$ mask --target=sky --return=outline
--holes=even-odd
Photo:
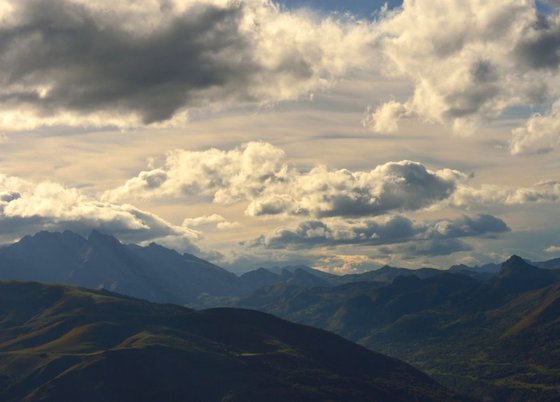
[[[406,0],[402,2],[285,0],[282,4],[263,0],[138,0],[130,3],[101,0],[0,0],[0,242],[8,244],[40,230],[70,230],[87,235],[93,228],[117,236],[122,242],[144,244],[154,242],[203,257],[236,272],[272,265],[305,264],[334,273],[360,272],[387,264],[412,268],[498,262],[515,253],[534,261],[560,257],[560,7],[556,1],[508,0]]]

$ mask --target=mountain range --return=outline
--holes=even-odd
[[[0,279],[8,280],[13,279],[65,284],[82,286],[94,289],[106,289],[157,302],[166,302],[184,304],[194,299],[202,293],[207,292],[218,295],[230,295],[237,294],[237,289],[232,289],[231,284],[236,283],[237,277],[233,274],[208,262],[189,254],[181,254],[153,243],[146,247],[121,244],[116,238],[93,231],[87,239],[69,231],[62,233],[39,232],[33,236],[25,236],[15,244],[0,248]]]
[[[232,305],[270,312],[281,317],[332,331],[372,349],[404,360],[423,370],[445,385],[483,400],[502,401],[558,401],[560,391],[560,271],[537,268],[519,257],[513,256],[502,264],[500,270],[490,279],[483,280],[459,273],[445,272],[423,278],[414,275],[398,276],[390,283],[358,282],[332,287],[308,288],[282,284],[260,289],[249,296],[238,300]]]
[[[279,283],[285,283],[309,286],[330,286],[338,277],[306,267],[287,267],[276,270],[260,269],[238,276],[209,262],[187,253],[182,254],[154,243],[144,247],[132,244],[122,244],[117,238],[94,231],[86,238],[72,232],[54,233],[43,231],[31,236],[26,236],[17,242],[0,248],[0,280],[12,280],[35,281],[82,286],[92,289],[104,289],[156,302],[197,305],[200,298],[204,301],[206,296],[226,297],[247,295],[261,287]]]
[[[481,400],[500,402],[532,401],[537,402],[557,401],[560,391],[560,259],[534,263],[514,255],[503,263],[471,267],[459,264],[447,270],[428,268],[413,270],[387,266],[361,274],[333,275],[305,266],[292,266],[253,270],[239,276],[190,254],[182,254],[155,244],[144,247],[120,243],[116,238],[93,231],[87,239],[71,232],[57,233],[41,232],[0,249],[0,280],[36,281],[80,286],[105,292],[110,291],[159,303],[171,303],[199,308],[225,307],[258,310],[295,322],[331,331],[368,348],[402,360],[425,372],[447,387]],[[175,342],[174,334],[169,340]]]
[[[95,289],[105,289],[156,302],[166,302],[184,305],[202,306],[215,303],[214,298],[229,297],[244,297],[265,286],[283,284],[307,287],[328,287],[358,282],[372,282],[389,283],[399,276],[415,276],[423,279],[442,274],[441,270],[430,268],[412,270],[387,266],[360,274],[334,275],[305,266],[290,266],[265,269],[261,268],[238,276],[209,262],[187,253],[182,254],[154,243],[144,247],[132,244],[122,244],[117,238],[94,231],[86,238],[72,232],[54,233],[44,231],[31,236],[26,236],[16,243],[0,247],[0,280],[24,280],[75,285]],[[480,279],[487,280],[499,271],[492,263],[482,267],[452,266],[449,272],[458,272]],[[548,267],[557,267],[557,260],[537,264]]]
[[[288,322],[260,312],[236,309],[219,309],[196,311],[170,304],[155,304],[110,293],[67,286],[20,282],[0,282],[0,400],[7,402],[33,401],[132,402],[174,401],[241,402],[283,401],[306,402],[320,401],[357,402],[468,402],[409,365],[373,352],[328,332]]]

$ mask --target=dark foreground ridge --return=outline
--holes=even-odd
[[[407,364],[373,352],[325,331],[287,322],[264,313],[237,309],[214,309],[199,312],[170,304],[156,304],[120,296],[104,291],[93,291],[74,287],[23,282],[0,282],[0,400],[8,402],[15,401],[148,402],[159,401],[241,402],[284,401],[396,402],[465,401]]]

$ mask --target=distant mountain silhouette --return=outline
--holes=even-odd
[[[501,264],[490,263],[479,266],[469,266],[464,264],[454,265],[449,268],[449,271],[454,272],[460,272],[467,271],[483,273],[495,274],[499,272],[501,268]]]
[[[262,268],[242,274],[240,278],[247,288],[258,288],[283,283],[307,287],[313,287],[332,286],[337,277],[334,275],[319,271],[309,267],[303,266],[287,266],[285,267],[278,267],[266,269]]]
[[[26,236],[16,243],[0,249],[0,279],[28,280],[76,285],[97,289],[102,288],[128,295],[158,302],[189,303],[202,293],[208,293],[231,296],[239,292],[238,278],[233,274],[208,262],[187,254],[182,255],[172,250],[153,244],[146,247],[121,244],[116,238],[93,231],[87,239],[68,231],[63,233],[40,232],[33,236]]]
[[[258,268],[258,269],[251,271],[245,273],[240,276],[241,280],[245,282],[254,284],[259,288],[276,284],[280,282],[280,275],[272,272],[264,268]]]
[[[480,266],[468,266],[464,264],[454,265],[449,268],[449,272],[460,273],[473,277],[477,279],[484,280],[490,280],[499,272],[501,268],[501,264],[490,263]]]
[[[532,262],[532,265],[536,266],[540,268],[557,270],[560,269],[560,258],[556,258],[550,260],[539,262]]]
[[[260,269],[238,276],[209,262],[190,254],[180,254],[175,251],[153,243],[145,247],[122,243],[114,237],[93,231],[87,239],[72,232],[54,233],[42,231],[32,236],[25,236],[18,242],[0,248],[0,280],[26,280],[75,285],[96,289],[102,288],[124,294],[157,302],[167,302],[197,306],[210,306],[224,303],[224,298],[245,297],[263,287],[285,284],[308,288],[336,286],[359,282],[375,282],[388,284],[400,277],[413,276],[424,279],[439,275],[446,271],[431,268],[407,269],[387,266],[360,274],[335,275],[301,265]],[[480,267],[452,266],[449,272],[459,272],[479,280],[492,281],[499,275],[499,282],[507,281],[505,274],[500,276],[494,263]],[[541,280],[526,278],[520,279],[520,289],[529,290],[527,284],[534,280],[535,287],[549,282],[553,276],[540,272]],[[538,263],[544,267],[556,267],[555,260]],[[513,283],[508,283],[505,287],[512,287]]]
[[[16,282],[0,282],[0,400],[7,402],[33,401],[128,402],[180,401],[229,402],[318,402],[322,401],[345,402],[453,402],[466,401],[407,364],[373,352],[327,332],[287,322],[266,314],[247,310],[217,309],[198,312],[170,304],[160,305],[121,296],[105,291],[95,291],[66,286]],[[91,241],[101,241],[109,248],[108,239],[98,238]]]
[[[54,233],[44,231],[31,236],[25,236],[18,242],[0,248],[0,280],[24,280],[75,285],[95,289],[108,289],[119,293],[152,301],[197,305],[206,303],[198,299],[206,297],[213,302],[224,297],[244,296],[263,286],[281,283],[310,287],[321,286],[331,286],[336,276],[303,266],[283,267],[274,272],[262,269],[245,274],[240,277],[211,263],[190,254],[180,254],[175,251],[153,243],[145,247],[131,244],[123,244],[114,237],[93,230],[87,239],[72,232]]]
[[[340,284],[343,283],[348,283],[366,281],[381,282],[388,283],[392,282],[395,278],[403,276],[415,276],[419,278],[427,278],[442,273],[442,270],[431,268],[409,269],[393,267],[386,265],[382,267],[382,268],[358,274],[351,274],[345,275],[336,279],[336,283]]]
[[[528,263],[519,256],[514,255],[503,263],[499,272],[490,282],[494,294],[490,296],[496,301],[506,301],[521,293],[550,285],[560,280],[560,271],[556,271],[538,268]]]

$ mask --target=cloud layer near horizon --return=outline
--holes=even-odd
[[[490,215],[464,216],[451,220],[441,220],[426,222],[418,222],[400,215],[392,215],[374,219],[348,220],[333,219],[322,221],[305,221],[292,228],[281,227],[249,243],[253,247],[262,247],[274,249],[283,248],[303,249],[317,247],[329,247],[342,245],[377,246],[419,241],[422,246],[417,250],[425,249],[424,255],[444,255],[457,251],[458,238],[475,237],[504,233],[510,230],[505,221]],[[451,251],[446,245],[453,245]],[[462,246],[460,251],[464,251],[466,246]],[[437,244],[439,252],[435,253]],[[431,247],[425,247],[429,242]]]
[[[0,234],[5,240],[10,235],[12,239],[40,230],[72,230],[83,233],[95,228],[129,241],[141,243],[155,241],[180,250],[209,254],[197,245],[203,234],[192,227],[211,231],[241,228],[241,223],[229,221],[221,215],[214,214],[184,219],[182,224],[173,224],[156,215],[132,206],[130,202],[143,199],[179,203],[186,207],[192,202],[211,202],[222,205],[245,204],[245,222],[262,218],[267,222],[283,222],[275,229],[268,224],[269,229],[259,229],[262,236],[243,241],[245,247],[244,258],[254,250],[262,259],[266,250],[272,251],[333,248],[349,246],[369,246],[375,255],[402,254],[404,259],[413,256],[440,256],[470,250],[471,246],[462,239],[475,238],[491,238],[510,231],[508,224],[498,217],[486,213],[450,219],[426,219],[421,216],[427,209],[434,213],[445,210],[456,215],[460,211],[534,203],[555,204],[560,200],[560,185],[555,181],[542,182],[532,187],[516,187],[486,184],[475,187],[470,185],[470,176],[453,169],[433,170],[415,161],[388,162],[368,170],[355,171],[317,166],[304,169],[292,163],[282,149],[265,142],[250,142],[228,150],[211,149],[198,151],[176,150],[168,153],[160,165],[140,173],[119,187],[96,195],[48,181],[34,183],[12,176],[0,175],[0,222],[3,228]],[[215,262],[225,256],[214,253]],[[414,218],[403,214],[415,214]]]
[[[199,237],[199,233],[185,226],[175,226],[154,214],[139,209],[131,205],[102,202],[86,195],[76,188],[68,188],[53,182],[33,183],[16,177],[0,174],[0,237],[3,241],[16,240],[21,236],[43,230],[72,230],[83,234],[95,229],[117,236],[120,240],[138,243],[152,241],[156,241],[194,252],[202,252],[193,242]]]
[[[453,169],[433,170],[417,162],[410,161],[388,162],[368,170],[331,169],[322,165],[303,168],[293,163],[281,149],[269,143],[251,142],[228,150],[212,149],[196,151],[178,150],[170,151],[160,163],[128,180],[122,186],[105,192],[102,199],[114,203],[148,200],[152,202],[174,200],[185,205],[194,200],[222,205],[241,204],[245,209],[246,219],[267,218],[266,222],[283,221],[282,225],[250,241],[243,242],[249,249],[282,250],[314,249],[358,245],[374,247],[376,253],[431,256],[440,256],[470,250],[471,246],[461,239],[468,238],[491,238],[509,231],[509,227],[501,218],[486,214],[467,216],[455,219],[425,220],[420,217],[428,210],[435,214],[445,211],[458,212],[502,209],[510,206],[534,204],[557,204],[560,199],[560,186],[556,180],[538,183],[531,187],[519,187],[485,183],[475,186],[471,184],[472,176]],[[211,215],[185,220],[187,226],[224,222],[224,217]],[[401,214],[415,214],[415,219]]]

